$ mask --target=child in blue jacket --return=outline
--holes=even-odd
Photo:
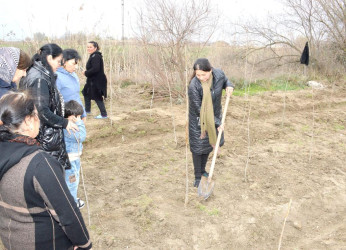
[[[72,116],[76,119],[76,124],[80,130],[78,131],[69,133],[65,128],[64,131],[64,137],[66,146],[66,150],[68,154],[71,165],[71,169],[66,169],[65,174],[65,179],[68,187],[78,207],[80,208],[84,207],[84,203],[81,199],[77,198],[77,194],[80,177],[80,165],[81,167],[80,157],[82,153],[82,142],[84,142],[86,138],[86,130],[84,122],[80,119],[84,111],[82,106],[76,100],[71,100],[65,104],[65,118],[68,118]]]

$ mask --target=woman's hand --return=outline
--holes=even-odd
[[[230,96],[232,95],[234,88],[232,87],[226,87],[226,94]]]
[[[71,129],[73,133],[74,132],[79,131],[78,127],[74,122],[69,119],[66,129],[67,130],[70,135],[71,133]]]
[[[224,131],[224,124],[222,124],[217,128],[218,130],[218,132],[220,132]]]

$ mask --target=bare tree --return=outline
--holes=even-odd
[[[346,0],[319,0],[315,3],[317,3],[316,10],[316,15],[313,15],[317,22],[321,23],[330,41],[334,42],[337,48],[344,51],[346,50]]]
[[[287,8],[285,15],[275,16],[269,17],[268,22],[264,24],[256,21],[255,22],[239,23],[235,25],[240,28],[236,33],[248,37],[248,42],[252,42],[252,47],[249,51],[249,54],[259,50],[267,50],[267,55],[260,63],[275,59],[275,64],[279,65],[299,62],[299,58],[304,44],[308,40],[310,47],[312,61],[317,68],[319,68],[326,63],[326,56],[330,57],[329,62],[335,60],[344,67],[346,66],[345,58],[346,56],[346,0],[285,0],[285,4]]]
[[[163,83],[167,81],[167,75],[162,73],[164,64],[169,71],[169,82],[177,88],[172,89],[174,96],[176,94],[184,96],[185,90],[184,78],[185,76],[185,66],[184,47],[190,42],[197,40],[206,43],[215,31],[218,19],[213,14],[210,4],[210,0],[184,0],[181,4],[173,0],[145,0],[145,6],[139,14],[140,39],[147,47],[147,54],[149,62],[149,69],[155,77],[155,82],[163,85],[163,88],[165,88]],[[164,56],[157,56],[159,54]]]

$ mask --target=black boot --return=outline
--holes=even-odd
[[[197,189],[200,183],[201,179],[197,179],[197,177],[194,182],[194,187],[197,187]]]

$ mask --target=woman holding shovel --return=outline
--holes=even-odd
[[[195,70],[191,79],[188,91],[189,99],[189,135],[190,149],[192,153],[194,168],[195,179],[194,183],[194,187],[198,187],[202,176],[208,177],[210,175],[205,170],[206,164],[210,153],[215,146],[217,138],[217,132],[222,132],[223,128],[221,124],[222,108],[221,104],[222,94],[222,90],[226,89],[226,94],[231,95],[234,87],[225,75],[223,71],[212,67],[207,58],[200,58],[195,61],[193,68]],[[224,141],[222,137],[220,145],[223,145]]]

